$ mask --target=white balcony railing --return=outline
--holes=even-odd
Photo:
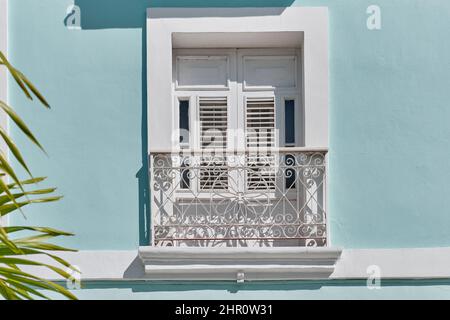
[[[308,150],[304,148],[284,148],[254,152],[250,150],[226,152],[220,151],[212,152],[185,150],[176,153],[166,152],[156,152],[151,154],[152,237],[154,246],[199,247],[271,247],[294,246],[327,246],[326,199],[326,150]]]

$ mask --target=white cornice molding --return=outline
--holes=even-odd
[[[285,247],[273,248],[201,248],[185,247],[181,248],[169,247],[162,248],[150,247],[141,247],[138,254],[144,265],[146,279],[156,280],[232,280],[241,282],[245,281],[268,280],[289,280],[312,279],[326,279],[333,273],[336,262],[339,258],[342,250],[338,248],[291,248]]]
[[[173,102],[172,82],[173,78],[173,50],[192,45],[198,49],[223,46],[240,47],[246,42],[252,47],[266,48],[287,45],[286,41],[291,41],[292,47],[302,46],[303,71],[302,88],[302,105],[304,116],[305,147],[328,147],[328,95],[329,91],[328,26],[328,7],[297,7],[267,8],[149,8],[147,12],[147,45],[148,113],[149,129],[148,133],[149,151],[172,148],[172,126],[174,115]]]
[[[378,266],[381,273],[381,279],[450,279],[450,247],[436,248],[358,249],[344,249],[334,268],[333,272],[327,279],[332,280],[365,279],[369,278],[368,268],[373,265]],[[146,248],[141,248],[140,253],[136,250],[122,251],[83,251],[71,253],[58,252],[54,253],[80,268],[82,281],[137,281],[156,280],[147,274],[142,259],[150,258],[157,255],[158,251],[149,252]],[[24,267],[24,271],[31,271],[44,278],[55,280],[63,280],[60,276],[44,268]],[[310,248],[310,253],[318,260],[328,261],[327,254],[333,254]],[[287,257],[288,263],[305,263],[306,252],[302,252],[296,257]],[[47,256],[35,256],[32,258],[43,262],[55,265]],[[160,254],[160,264],[173,254],[169,252]],[[303,270],[294,270],[297,274],[301,271],[305,272],[308,267],[305,266]],[[273,258],[272,253],[267,256],[266,262]],[[191,260],[200,255],[195,254],[186,260]],[[286,252],[277,254],[282,257],[286,257]],[[288,272],[280,268],[281,272]],[[234,276],[232,281],[238,280]],[[263,265],[262,269],[268,267]],[[231,273],[227,270],[229,277]],[[151,267],[146,270],[150,271]],[[318,271],[317,267],[314,271]]]

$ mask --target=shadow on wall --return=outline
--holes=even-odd
[[[83,290],[102,289],[128,289],[135,293],[156,292],[164,292],[213,291],[226,291],[230,293],[236,293],[244,291],[267,291],[272,293],[282,291],[289,291],[293,293],[298,290],[307,291],[316,291],[322,288],[339,288],[346,287],[361,288],[367,290],[367,280],[363,279],[344,280],[334,279],[316,280],[280,281],[269,281],[263,282],[257,281],[240,284],[232,281],[218,281],[213,283],[206,281],[178,281],[174,282],[166,281],[159,282],[151,281],[118,281],[114,282],[100,281],[83,281]],[[398,287],[405,287],[450,286],[450,279],[417,279],[413,280],[409,279],[384,279],[381,284],[381,288]],[[370,290],[373,294],[372,298],[377,298],[377,293],[383,290]],[[340,297],[343,298],[348,298],[348,294]],[[296,299],[295,295],[290,299]]]
[[[178,281],[174,282],[166,281],[122,281],[118,282],[92,281],[83,281],[83,289],[129,289],[134,293],[157,292],[203,291],[214,290],[226,291],[230,293],[236,293],[244,291],[283,291],[306,290],[317,290],[324,286],[342,286],[342,283],[336,284],[328,280],[322,281],[299,281],[289,282],[277,281],[261,282],[255,281],[243,283],[238,283],[234,281],[214,281],[214,283],[207,281],[200,281]],[[353,286],[365,286],[367,282],[364,280],[350,284]]]
[[[248,7],[286,7],[291,5],[296,0],[258,0],[260,1],[249,0],[152,0],[75,0],[75,5],[80,7],[82,14],[82,29],[128,28],[140,28],[144,29],[145,25],[146,9],[153,7]]]
[[[80,8],[81,16],[81,30],[129,28],[141,29],[142,39],[142,105],[141,138],[142,165],[136,175],[139,187],[139,245],[148,245],[150,242],[150,216],[149,185],[148,170],[149,166],[148,159],[148,139],[147,134],[148,130],[147,119],[147,88],[146,41],[146,9],[153,7],[270,7],[288,7],[296,0],[262,0],[258,1],[250,0],[140,0],[75,0],[74,4]]]

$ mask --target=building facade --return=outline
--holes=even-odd
[[[34,130],[48,152],[49,158],[30,147],[25,153],[35,173],[46,175],[65,197],[62,202],[26,209],[27,221],[17,215],[7,223],[49,226],[76,234],[59,242],[80,252],[63,255],[81,270],[81,287],[73,290],[80,299],[223,299],[450,298],[450,237],[448,144],[450,140],[449,118],[450,46],[444,38],[450,29],[450,5],[445,1],[339,1],[267,0],[263,1],[29,0],[0,0],[0,49],[35,83],[52,105],[51,111],[33,109],[16,88],[0,76],[0,98],[7,98]],[[26,143],[23,137],[11,129],[17,144]],[[43,273],[45,277],[58,280],[55,274]]]

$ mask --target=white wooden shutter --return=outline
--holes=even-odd
[[[275,156],[271,154],[271,151],[265,151],[264,148],[271,148],[275,147],[275,103],[274,98],[247,98],[246,103],[245,117],[246,127],[246,141],[247,147],[251,150],[247,156],[247,181],[246,185],[248,190],[275,190],[275,174],[274,170],[275,160]]]
[[[225,149],[227,145],[228,114],[227,98],[200,98],[199,103],[200,136],[200,145],[202,149]]]
[[[247,98],[246,105],[246,131],[247,147],[252,148],[268,148],[275,147],[275,107],[274,98]]]
[[[200,148],[203,150],[218,149],[227,149],[228,110],[227,97],[213,98],[200,97],[199,102],[200,140]],[[200,181],[200,190],[223,189],[228,189],[227,161],[226,154],[217,154],[219,155],[202,156],[201,160]]]

